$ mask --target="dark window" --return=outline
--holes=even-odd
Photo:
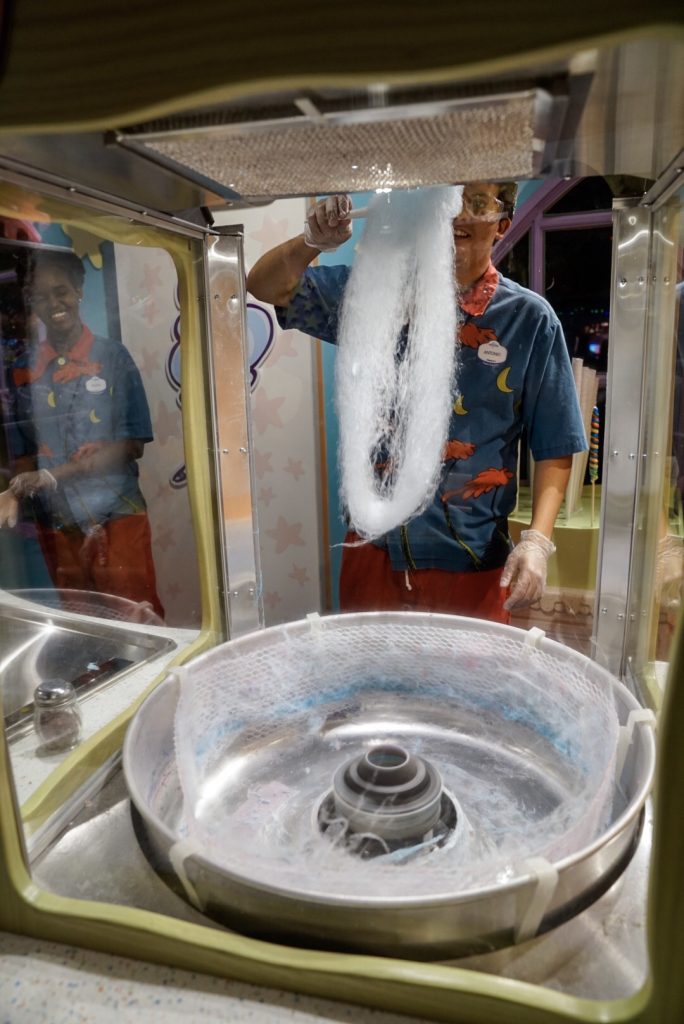
[[[546,214],[564,214],[600,210],[608,210],[612,209],[613,191],[606,180],[602,178],[586,178],[568,192],[550,208],[546,210]]]
[[[497,268],[503,276],[512,280],[524,287],[529,287],[529,233],[526,233],[497,263]]]

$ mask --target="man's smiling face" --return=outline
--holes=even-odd
[[[464,206],[461,214],[452,221],[455,246],[455,261],[457,281],[462,289],[469,287],[485,273],[490,262],[493,245],[503,236],[510,226],[511,220],[506,216],[500,216],[501,204],[497,202],[499,188],[497,184],[487,183],[472,183],[464,187]]]

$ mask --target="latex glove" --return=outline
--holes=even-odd
[[[352,233],[352,226],[348,216],[352,206],[351,198],[345,194],[331,196],[316,203],[309,211],[305,225],[304,236],[305,243],[309,246],[325,252],[333,251],[350,238]]]
[[[19,502],[10,489],[0,493],[0,528],[5,526],[12,528],[16,525],[18,517]]]
[[[520,542],[513,548],[505,564],[501,579],[501,587],[508,587],[514,579],[512,591],[504,604],[506,610],[527,607],[542,596],[546,584],[548,559],[555,552],[556,547],[547,537],[537,530],[531,529],[522,532]]]
[[[53,491],[57,489],[57,480],[46,468],[35,471],[20,473],[11,480],[9,486],[12,493],[18,499],[32,497],[37,493],[44,490]]]
[[[655,583],[656,597],[665,608],[676,608],[680,604],[682,588],[684,581],[684,538],[672,535],[667,535],[659,540],[656,556],[656,564]]]

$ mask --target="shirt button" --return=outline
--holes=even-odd
[[[59,357],[57,360],[58,365],[63,366],[61,365],[65,365],[66,361],[67,360],[63,357]]]

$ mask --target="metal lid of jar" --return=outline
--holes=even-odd
[[[41,682],[34,692],[34,701],[37,705],[53,707],[68,703],[76,699],[76,692],[73,686],[70,682],[60,679],[52,679]]]

